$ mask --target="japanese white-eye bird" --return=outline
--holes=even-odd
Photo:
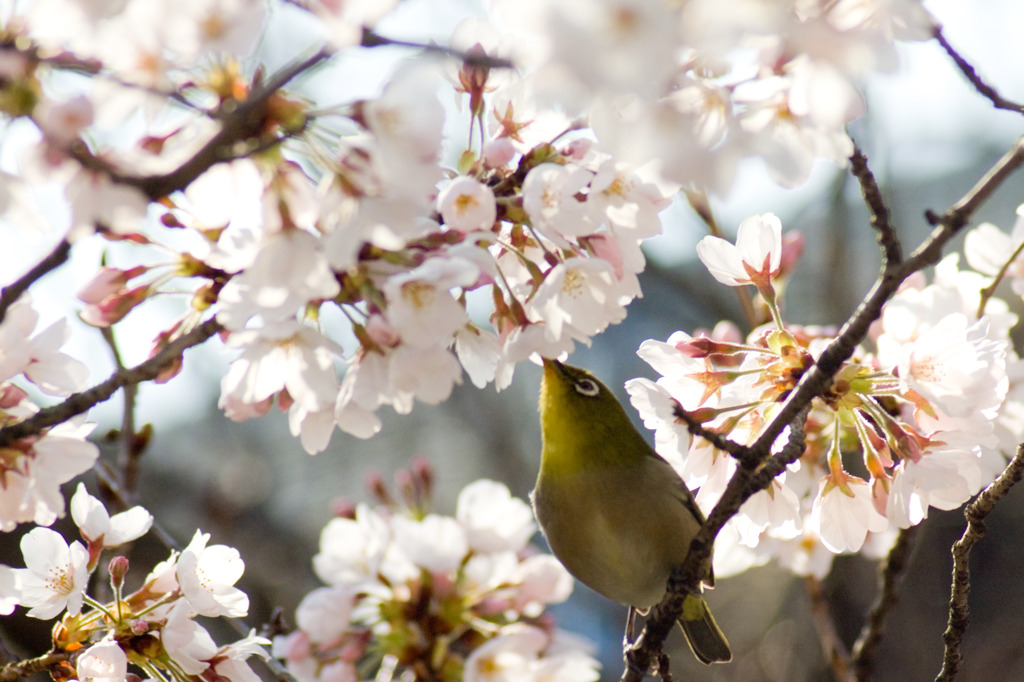
[[[671,569],[683,562],[704,519],[692,495],[675,470],[648,445],[611,391],[587,371],[545,358],[539,405],[543,443],[540,470],[532,498],[536,518],[553,553],[577,579],[604,596],[643,612],[663,599]],[[731,661],[730,647],[701,594],[687,596],[678,622],[695,656],[704,664]],[[703,585],[714,586],[714,577],[709,560],[704,575]]]

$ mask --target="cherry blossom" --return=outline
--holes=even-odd
[[[477,551],[489,552],[508,551],[517,552],[522,549],[536,530],[532,512],[528,505],[520,499],[512,497],[507,487],[499,482],[482,479],[463,488],[458,497],[455,517],[464,528],[469,547]]]
[[[730,286],[753,284],[760,288],[779,272],[781,253],[781,223],[773,214],[747,217],[739,226],[735,245],[717,237],[705,237],[697,244],[697,254],[717,281]]]
[[[69,545],[60,534],[47,528],[38,527],[33,529],[21,539],[21,548],[27,568],[18,571],[18,583],[21,593],[20,604],[30,608],[28,616],[45,620],[51,619],[66,609],[73,615],[81,611],[89,574],[87,567],[88,552],[77,540]]]
[[[112,638],[105,638],[91,646],[78,657],[77,664],[78,678],[84,682],[115,682],[126,679],[127,671],[127,656],[119,644]]]
[[[437,201],[438,209],[446,225],[453,229],[468,231],[489,229],[493,224],[497,215],[494,193],[491,189],[472,178],[460,176],[447,185],[439,195]]]
[[[182,552],[177,562],[175,573],[183,594],[197,614],[214,617],[219,616],[242,617],[248,613],[249,597],[233,585],[244,571],[244,563],[236,549],[223,545],[206,546],[210,536],[197,531],[189,544]]]

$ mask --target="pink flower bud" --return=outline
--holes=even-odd
[[[511,139],[506,137],[502,137],[491,141],[485,145],[483,152],[483,159],[485,166],[492,169],[504,167],[512,161],[516,154],[516,149]]]
[[[94,277],[81,288],[77,294],[78,299],[89,304],[99,304],[105,299],[118,293],[126,286],[128,279],[126,272],[117,268],[103,267]]]
[[[149,285],[143,285],[108,297],[99,303],[86,305],[80,316],[83,321],[95,327],[107,327],[120,321],[136,306],[145,300],[151,293]]]
[[[369,338],[376,344],[382,348],[391,348],[396,346],[400,343],[401,338],[396,329],[381,315],[376,314],[370,316],[365,326]]]
[[[573,161],[583,161],[593,144],[592,140],[580,138],[572,141],[567,145],[563,151],[564,155]]]
[[[129,568],[129,561],[126,557],[118,555],[112,558],[108,565],[108,569],[110,576],[111,584],[116,593],[121,588],[124,582],[124,578]]]
[[[781,277],[785,277],[794,270],[803,252],[805,241],[804,236],[799,231],[791,231],[782,235],[782,249],[780,259],[780,266],[779,273]]]
[[[12,384],[0,385],[0,409],[9,409],[19,404],[27,397],[27,393],[20,388]]]

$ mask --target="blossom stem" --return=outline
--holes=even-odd
[[[106,617],[115,623],[119,623],[120,619],[114,616],[111,612],[107,610],[106,606],[102,604],[86,594],[83,601],[93,607],[96,611],[101,613]]]

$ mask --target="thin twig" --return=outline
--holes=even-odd
[[[890,223],[890,214],[876,180],[867,163],[867,158],[856,144],[853,153],[850,158],[851,164],[851,172],[858,181],[860,185],[862,195],[870,213],[870,225],[876,230],[878,242],[883,252],[883,269],[890,264],[899,264],[902,260],[902,247],[899,239],[894,229]]]
[[[69,652],[51,652],[35,658],[10,663],[0,668],[0,682],[13,682],[21,677],[27,677],[36,673],[47,671],[54,666],[68,661],[70,656]]]
[[[87,390],[73,394],[62,402],[43,409],[25,420],[0,428],[0,447],[6,447],[18,439],[37,434],[47,428],[63,422],[110,398],[118,389],[130,384],[136,384],[153,379],[170,363],[180,356],[185,349],[201,344],[222,329],[216,318],[211,318],[169,344],[151,358],[132,368],[116,371],[105,381]]]
[[[139,385],[130,383],[122,387],[122,398],[123,402],[121,427],[119,437],[120,451],[118,459],[119,478],[126,493],[126,504],[132,504],[135,499],[139,469],[139,461],[142,451],[135,428],[135,406]],[[127,368],[124,366],[112,327],[101,328],[101,335],[110,348],[116,371],[123,371]]]
[[[62,239],[52,251],[21,277],[0,291],[0,323],[4,320],[8,309],[26,290],[43,276],[66,262],[70,253],[70,244],[66,239]]]
[[[992,283],[980,291],[979,304],[976,313],[976,317],[980,318],[984,315],[988,301],[994,296],[999,285],[1009,269],[1017,260],[1024,251],[1024,241],[1021,241],[993,277]]]
[[[389,38],[381,35],[369,28],[364,27],[360,46],[367,48],[386,46],[402,47],[421,50],[455,58],[471,66],[491,68],[514,68],[514,64],[509,59],[489,56],[483,53],[473,53],[434,43],[422,43]]]
[[[849,653],[836,632],[834,621],[832,616],[830,603],[824,592],[821,582],[813,576],[808,576],[805,580],[805,587],[811,602],[811,614],[819,639],[824,657],[828,661],[837,682],[853,682],[853,677],[850,672],[850,660]]]
[[[978,92],[991,101],[995,108],[1024,113],[1024,105],[1014,102],[1003,97],[991,86],[986,83],[977,73],[974,67],[963,58],[946,40],[940,28],[936,27],[933,35],[939,43]]]
[[[1017,447],[1016,454],[996,480],[982,491],[976,500],[966,507],[964,514],[967,524],[963,535],[952,547],[953,560],[952,579],[948,624],[942,638],[945,644],[942,668],[935,682],[951,682],[959,671],[963,658],[960,648],[969,620],[969,607],[970,577],[969,559],[972,547],[986,535],[985,519],[993,510],[995,506],[1024,475],[1024,443]]]
[[[883,636],[888,616],[899,600],[899,587],[901,582],[921,526],[920,524],[901,530],[882,567],[879,576],[879,593],[869,613],[868,620],[854,645],[852,663],[858,682],[866,682],[871,679],[875,665],[875,654]]]
[[[247,99],[233,104],[234,108],[230,112],[221,114],[221,129],[190,158],[173,170],[165,174],[142,176],[126,174],[100,158],[93,155],[83,146],[74,147],[71,151],[76,160],[87,168],[105,173],[112,181],[137,188],[154,201],[186,187],[201,174],[216,164],[234,159],[236,145],[258,135],[264,124],[266,105],[271,96],[301,74],[317,66],[332,56],[333,52],[325,47],[312,55],[280,70],[254,91]]]

